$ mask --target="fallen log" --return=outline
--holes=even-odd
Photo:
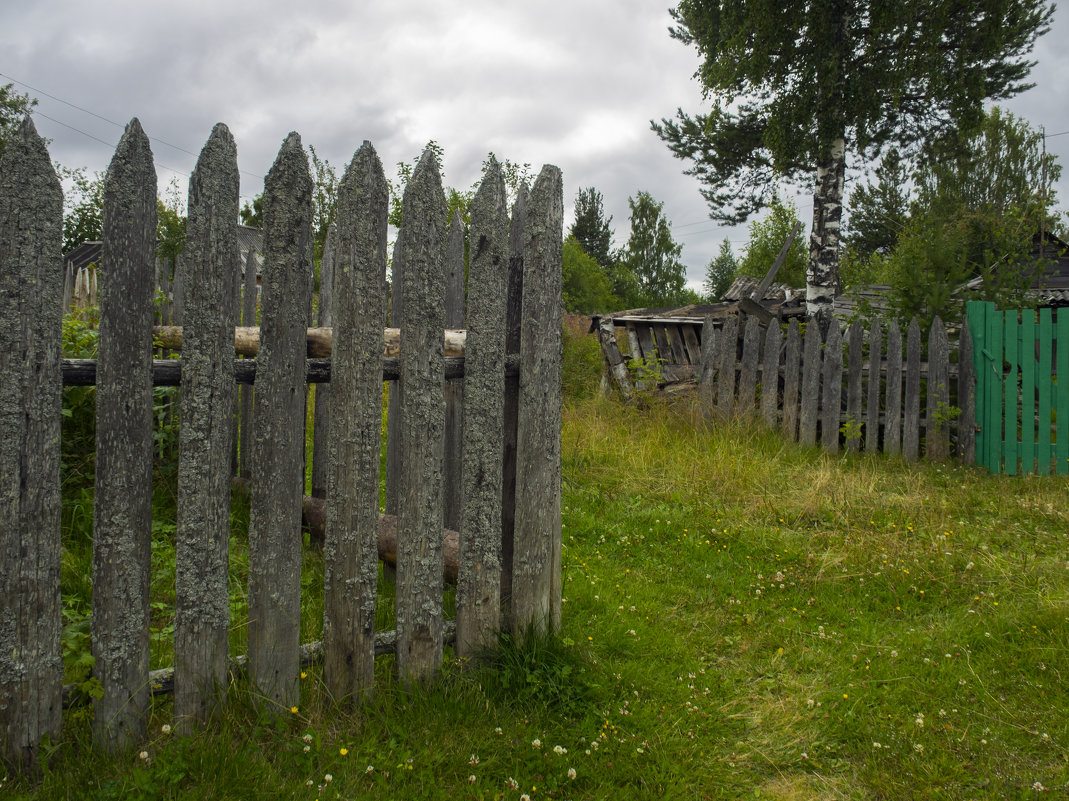
[[[378,556],[384,563],[395,567],[397,558],[397,529],[398,523],[396,515],[379,514],[378,527]],[[302,505],[302,524],[308,526],[312,534],[312,541],[324,541],[326,517],[326,499],[304,495]],[[457,579],[459,564],[459,532],[449,529],[443,529],[444,576],[446,583],[455,584]],[[231,485],[247,491],[248,480],[243,478],[234,478]]]
[[[333,329],[329,327],[307,329],[307,357],[312,358],[330,358],[332,350],[332,337]],[[254,356],[258,353],[260,328],[256,327],[235,327],[235,353],[245,356]],[[182,350],[183,330],[181,326],[153,326],[154,343],[159,347],[175,350]],[[466,329],[446,329],[443,334],[443,340],[446,357],[462,358],[465,352],[466,338]],[[385,328],[384,333],[384,357],[398,357],[400,348],[399,328]]]

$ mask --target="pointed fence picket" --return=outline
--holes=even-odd
[[[186,324],[169,346],[183,357],[152,362],[156,181],[148,139],[135,119],[127,128],[107,177],[99,360],[59,360],[64,271],[59,251],[61,194],[44,147],[28,121],[6,149],[0,165],[0,309],[0,356],[27,352],[28,332],[43,368],[3,385],[0,483],[9,497],[0,520],[0,608],[20,610],[14,627],[0,614],[0,729],[5,763],[32,766],[42,737],[58,734],[61,703],[59,600],[59,457],[60,383],[98,385],[92,643],[102,693],[94,708],[94,739],[113,750],[144,739],[150,693],[175,687],[178,723],[188,729],[206,724],[234,673],[246,671],[264,710],[287,712],[296,702],[300,667],[321,658],[330,695],[342,704],[372,692],[374,654],[394,651],[400,680],[421,683],[437,672],[453,622],[444,620],[443,581],[447,571],[457,582],[458,649],[467,654],[493,642],[501,628],[545,630],[560,623],[560,327],[563,194],[560,170],[546,165],[529,196],[522,187],[508,223],[499,168],[492,163],[473,206],[466,332],[445,332],[445,207],[437,164],[428,152],[406,190],[404,219],[395,256],[394,311],[411,310],[392,352],[386,334],[386,182],[371,144],[360,147],[340,186],[331,307],[335,327],[309,332],[311,181],[298,135],[288,136],[265,183],[262,299],[253,358],[237,359],[237,176],[233,140],[221,124],[213,131],[190,182],[189,246],[175,274],[176,311]],[[150,672],[148,647],[153,385],[181,386],[175,666]],[[237,429],[250,500],[248,657],[229,653],[227,565],[233,439],[237,384],[247,404],[255,380],[254,414]],[[317,510],[325,524],[324,642],[300,645],[301,522]],[[304,497],[304,431],[307,382],[332,382],[326,439],[326,499]],[[446,378],[467,383],[460,406],[463,440],[456,532],[443,531],[444,384]],[[390,415],[398,421],[394,517],[378,513],[383,380],[393,380]],[[379,556],[397,553],[397,632],[374,631]],[[256,254],[247,254],[242,315],[247,326],[257,321]],[[332,358],[309,358],[309,344],[325,335]]]

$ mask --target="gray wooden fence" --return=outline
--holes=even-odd
[[[60,253],[62,195],[46,149],[27,118],[0,160],[0,455],[0,752],[7,763],[32,767],[42,738],[60,734],[63,670],[60,647],[60,390],[63,383],[97,383],[97,439],[92,644],[102,696],[94,702],[94,739],[100,747],[116,751],[144,739],[150,689],[174,682],[176,722],[187,730],[202,724],[221,703],[234,664],[244,667],[264,707],[284,711],[297,703],[301,659],[319,653],[331,698],[348,704],[371,692],[375,651],[394,650],[401,683],[427,682],[441,666],[447,627],[443,606],[443,475],[447,376],[463,380],[458,516],[457,653],[464,656],[494,642],[501,627],[547,629],[560,623],[560,332],[563,196],[560,170],[547,165],[508,221],[500,169],[492,162],[473,205],[465,356],[445,358],[447,226],[439,168],[432,153],[424,154],[405,191],[398,246],[405,252],[401,294],[407,310],[399,357],[385,357],[387,193],[381,162],[368,142],[357,151],[339,186],[337,232],[331,243],[331,359],[307,359],[307,326],[312,270],[310,259],[311,177],[298,134],[288,135],[265,182],[263,273],[258,352],[254,359],[235,360],[237,171],[235,143],[225,125],[216,125],[190,180],[182,360],[152,360],[156,180],[149,140],[135,119],[127,127],[107,175],[99,361],[59,359],[64,267]],[[149,617],[152,384],[181,383],[174,669],[149,673]],[[324,641],[309,645],[298,642],[306,396],[308,381],[331,382],[324,477],[326,495]],[[228,545],[234,426],[236,384],[256,384],[251,429],[239,434],[253,448],[244,466],[250,482],[249,655],[229,654]],[[397,630],[374,632],[380,518],[378,499],[383,379],[397,380],[401,474],[397,490]],[[507,334],[512,321],[523,321],[516,337]]]
[[[701,327],[701,362],[695,371],[699,404],[705,419],[751,419],[780,429],[789,440],[808,445],[820,444],[830,452],[867,450],[899,455],[911,461],[919,458],[942,459],[952,455],[969,464],[974,462],[976,423],[972,347],[967,326],[961,326],[956,335],[958,348],[951,349],[944,323],[937,318],[932,325],[925,350],[916,320],[907,327],[904,352],[902,332],[897,322],[853,322],[844,333],[837,319],[832,321],[824,337],[816,324],[805,324],[793,317],[785,327],[778,320],[766,325],[756,317],[743,315],[721,319],[706,317]],[[617,336],[610,319],[604,318],[599,332],[611,376],[625,397],[633,396],[634,384],[627,368],[626,353],[619,354],[616,343],[627,339]],[[649,383],[650,364],[643,362],[643,378]]]

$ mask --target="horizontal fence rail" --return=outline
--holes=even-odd
[[[0,759],[21,768],[33,767],[43,737],[58,737],[65,694],[60,644],[60,423],[63,385],[96,385],[96,439],[91,640],[100,695],[94,699],[93,741],[111,751],[143,740],[151,693],[174,686],[176,725],[187,732],[211,719],[235,673],[245,673],[264,709],[281,713],[296,704],[300,666],[320,659],[333,701],[346,705],[373,691],[375,653],[395,652],[398,680],[409,685],[433,679],[449,641],[465,656],[495,642],[501,628],[546,630],[560,624],[560,332],[563,194],[560,170],[547,164],[530,191],[522,186],[509,215],[500,167],[492,158],[472,206],[469,230],[458,217],[448,227],[439,167],[432,153],[424,154],[404,191],[402,224],[393,257],[393,330],[387,329],[387,184],[371,144],[358,149],[339,186],[337,218],[321,268],[318,327],[312,329],[311,177],[299,135],[288,135],[265,182],[263,250],[239,257],[236,145],[225,125],[215,126],[190,179],[186,248],[173,277],[155,261],[156,181],[148,138],[135,119],[128,125],[108,171],[100,262],[81,276],[69,274],[60,254],[62,193],[46,149],[28,117],[0,158],[0,338],[4,377],[0,395],[0,560]],[[178,421],[174,667],[149,672],[150,534],[152,528],[153,386],[180,386],[165,413]],[[250,498],[248,655],[229,653],[229,560],[231,485],[237,479]],[[302,518],[325,551],[323,641],[300,644]],[[70,302],[89,320],[94,293],[99,295],[99,352],[96,359],[60,359],[63,308]],[[379,558],[397,567],[396,631],[374,630]],[[396,508],[378,513],[383,381],[389,382],[388,449],[404,470],[386,471],[387,494]],[[304,494],[306,402],[310,382],[317,385],[311,497]],[[456,582],[457,620],[444,619],[444,581]],[[470,238],[471,265],[464,265],[464,236]]]

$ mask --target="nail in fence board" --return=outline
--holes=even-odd
[[[61,537],[60,456],[61,387],[59,356],[63,310],[62,191],[44,143],[28,115],[7,141],[0,167],[0,376],[0,550],[0,699],[0,762],[28,771],[34,769],[42,736],[56,737],[60,733],[63,666],[60,641],[62,626],[60,590]]]
[[[946,459],[950,452],[949,431],[950,390],[949,381],[949,345],[944,324],[937,316],[933,321],[929,336],[927,388],[926,392],[925,455],[927,459],[936,460]]]
[[[469,297],[463,403],[463,505],[459,528],[459,562],[456,595],[457,621],[457,656],[471,657],[496,643],[501,617],[501,520],[505,323],[509,259],[505,186],[498,161],[492,159],[471,206]]]
[[[874,319],[871,324],[871,329],[869,333],[869,356],[868,387],[865,432],[865,451],[871,453],[879,451],[879,437],[881,398],[882,330],[878,319]]]
[[[463,409],[465,380],[450,379],[444,382],[444,392],[446,413],[445,434],[443,453],[443,512],[445,527],[451,530],[459,530],[462,502],[462,479]],[[465,329],[465,237],[464,224],[459,210],[455,210],[449,225],[445,249],[446,282],[445,287],[445,327],[449,329]]]
[[[914,319],[907,330],[906,368],[902,442],[902,453],[905,460],[914,461],[919,458],[920,416],[920,369],[921,347],[919,323]]]
[[[831,453],[839,453],[840,420],[842,395],[842,337],[839,321],[832,317],[829,326],[824,350],[821,437],[823,447]]]
[[[561,269],[563,214],[563,189],[560,168],[545,165],[532,189],[528,211],[524,256],[523,323],[521,338],[520,396],[517,438],[517,481],[516,522],[513,561],[512,610],[514,631],[558,629],[560,624],[561,538],[561,383],[559,355],[561,351]]]
[[[764,354],[761,383],[762,390],[761,403],[761,413],[763,422],[770,427],[776,426],[779,394],[779,364],[782,335],[779,323],[774,320],[768,326],[764,343]]]
[[[307,312],[311,289],[310,238],[312,183],[299,135],[290,132],[266,178],[264,196],[264,257],[262,284],[260,347],[257,357],[258,380],[254,406],[253,478],[250,492],[249,647],[250,677],[263,705],[287,710],[298,701],[301,545],[300,531],[304,472],[304,436],[305,417],[306,405],[305,362]]]
[[[820,407],[821,342],[819,326],[811,319],[806,326],[803,349],[802,377],[800,399],[799,432],[798,441],[804,445],[814,445],[816,441],[817,420]]]
[[[849,328],[847,335],[848,369],[847,382],[847,419],[852,423],[851,434],[846,440],[847,449],[855,452],[859,450],[861,443],[862,407],[862,369],[864,332],[860,321],[854,321]]]
[[[152,387],[151,383],[153,291],[157,217],[155,172],[148,138],[135,118],[127,126],[107,171],[104,190],[104,232],[103,261],[108,267],[108,278],[102,287],[96,393],[96,472],[92,585],[92,647],[95,677],[101,681],[103,694],[94,703],[93,733],[95,745],[109,751],[119,751],[142,740],[146,731],[149,694],[149,592],[152,477]]]
[[[446,231],[446,207],[435,153],[428,149],[423,153],[404,192],[400,243],[405,259],[402,280],[403,307],[409,311],[400,330],[400,437],[402,470],[398,487],[397,624],[398,637],[397,670],[402,684],[409,685],[429,681],[440,669],[443,647],[442,467],[445,408],[442,387],[444,372],[443,346],[445,277],[443,254]]]
[[[233,364],[234,295],[240,182],[235,141],[224,124],[216,124],[190,178],[186,237],[189,271],[183,342],[177,501],[174,645],[176,670],[174,712],[179,729],[189,733],[193,724],[205,720],[217,705],[216,691],[226,686],[229,651],[229,588],[228,583],[233,426],[218,423],[233,420],[236,398]]]
[[[800,327],[797,320],[792,318],[789,323],[784,351],[784,381],[782,430],[789,441],[798,441],[801,344],[801,338]]]
[[[331,402],[328,431],[329,455],[325,466],[328,501],[324,539],[324,681],[332,697],[343,704],[371,694],[374,675],[374,635],[378,565],[377,544],[382,395],[382,374],[380,364],[386,315],[386,268],[388,189],[381,163],[371,143],[364,141],[347,168],[338,189],[337,228],[331,231],[333,263],[331,311],[336,320],[332,353]]]
[[[888,330],[887,343],[886,377],[885,426],[884,452],[890,455],[901,454],[902,430],[902,345],[900,328],[896,320],[892,322]]]

